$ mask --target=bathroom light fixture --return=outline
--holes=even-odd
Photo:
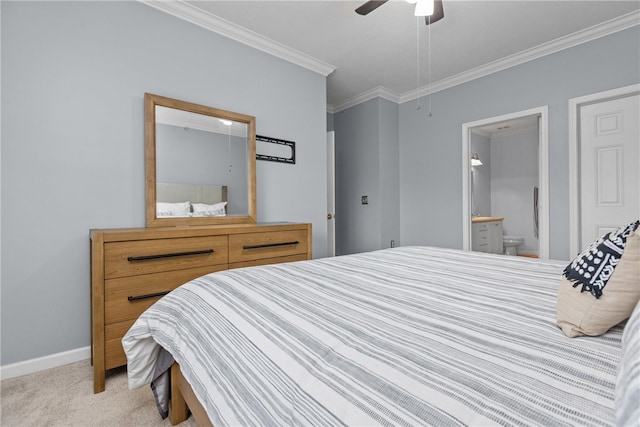
[[[230,126],[234,123],[230,120],[224,119],[219,119],[221,123],[227,126]]]
[[[471,159],[471,165],[474,166],[479,166],[483,164],[481,160],[479,158],[477,153],[473,153]]]

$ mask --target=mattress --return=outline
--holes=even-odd
[[[566,262],[548,261],[428,247],[401,247],[359,254],[219,272],[195,279],[171,292],[144,313],[122,340],[128,359],[129,384],[132,389],[151,382],[160,350],[165,349],[177,362],[214,425],[272,426],[279,425],[354,425],[432,426],[481,425],[601,426],[614,424],[614,395],[617,366],[621,356],[622,327],[617,326],[601,337],[567,338],[555,324],[557,285]]]

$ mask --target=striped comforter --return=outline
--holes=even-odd
[[[485,425],[602,426],[614,423],[614,390],[622,330],[620,326],[599,337],[566,338],[555,324],[556,288],[565,263],[425,247],[403,247],[340,257],[219,272],[193,280],[165,296],[141,316],[122,341],[128,356],[129,385],[133,388],[149,382],[160,345],[174,357],[214,425],[269,426],[292,425],[416,426]]]

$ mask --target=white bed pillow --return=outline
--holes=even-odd
[[[156,217],[186,217],[190,216],[191,212],[191,203],[188,201],[184,202],[173,203],[163,202],[156,202]]]
[[[615,392],[615,404],[616,424],[619,426],[640,426],[640,301],[636,306],[624,329],[622,340],[622,356],[618,368]]]
[[[193,216],[226,216],[226,209],[227,201],[213,204],[194,203],[192,204],[193,210]]]

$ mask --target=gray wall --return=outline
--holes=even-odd
[[[327,113],[327,132],[334,131],[334,114],[332,113]]]
[[[550,228],[550,258],[569,260],[568,99],[637,83],[640,79],[640,27],[629,29],[555,53],[485,77],[436,93],[432,95],[433,117],[427,117],[427,109],[416,110],[416,101],[400,104],[400,224],[402,245],[423,244],[454,248],[462,248],[461,126],[465,123],[545,105],[549,106]]]
[[[247,138],[165,124],[156,124],[156,178],[158,183],[201,184],[211,184],[227,186],[227,192],[228,203],[226,208],[229,215],[248,215],[248,185]],[[179,200],[193,202],[195,200]]]
[[[336,134],[335,150],[336,154],[336,254],[355,253],[389,247],[391,239],[399,243],[399,195],[398,191],[399,179],[399,157],[397,137],[398,133],[398,105],[382,99],[373,99],[333,115],[333,124]],[[361,205],[361,196],[368,196],[368,205]]]
[[[477,153],[483,165],[471,167],[472,191],[472,202],[471,211],[472,215],[481,216],[492,216],[491,203],[491,149],[490,138],[471,131],[470,142],[471,153]]]
[[[472,180],[473,186],[472,211],[481,216],[497,216],[504,217],[503,226],[503,234],[524,237],[524,243],[518,247],[518,251],[537,254],[539,250],[539,240],[534,236],[533,219],[533,187],[538,185],[538,128],[531,128],[517,131],[496,132],[490,138],[472,131],[470,142],[471,152],[477,152],[484,165],[472,167]]]
[[[380,194],[381,228],[380,233],[381,239],[380,248],[389,247],[392,239],[398,247],[400,243],[400,221],[399,210],[400,200],[398,188],[399,184],[399,157],[398,136],[399,128],[398,105],[392,102],[381,99],[379,105],[379,134]]]
[[[570,259],[569,248],[568,104],[569,99],[640,82],[640,28],[629,29],[552,54],[436,93],[432,95],[432,118],[425,108],[417,109],[417,100],[400,104],[397,114],[394,108],[385,112],[393,121],[398,114],[399,174],[398,188],[399,198],[398,208],[400,240],[403,245],[427,245],[455,248],[462,248],[462,229],[461,124],[545,105],[549,105],[550,231],[550,259]],[[386,120],[381,114],[387,102],[378,98],[328,116],[328,124],[336,133],[336,193],[337,229],[336,242],[339,253],[359,252],[388,246],[389,235],[377,208],[360,205],[360,195],[369,194],[371,203],[383,203],[380,185],[383,181],[382,158],[380,148],[376,142],[380,137],[379,123]],[[392,180],[384,185],[394,185]],[[426,98],[420,103],[426,106]],[[486,202],[483,209],[490,208]]]
[[[296,141],[296,166],[259,161],[257,167],[257,220],[313,222],[314,257],[326,255],[326,77],[222,37],[137,2],[1,2],[2,136],[1,179],[2,188],[1,361],[3,365],[88,346],[90,342],[89,228],[144,227],[145,216],[143,93],[148,92],[256,116],[258,134]]]
[[[491,181],[490,197],[491,198],[491,215],[504,217],[503,226],[503,235],[523,236],[524,242],[518,248],[518,252],[538,254],[539,248],[539,240],[534,235],[533,198],[533,188],[539,184],[538,169],[538,146],[539,136],[537,127],[526,131],[507,134],[495,133],[491,139],[491,163],[490,167]]]

